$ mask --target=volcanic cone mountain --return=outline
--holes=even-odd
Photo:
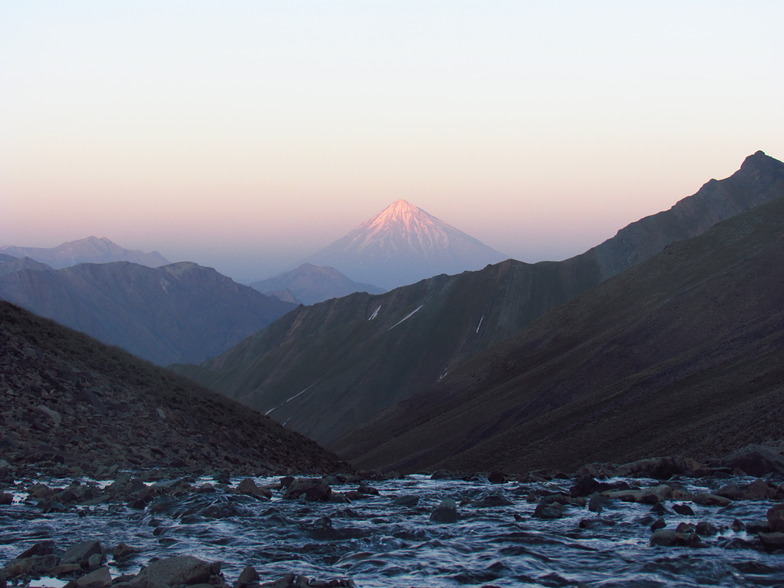
[[[450,274],[479,269],[489,264],[498,262],[508,257],[404,200],[397,200],[376,216],[362,224],[345,236],[309,257],[308,261],[316,265],[333,267],[354,280],[375,285],[389,289],[443,273]]]

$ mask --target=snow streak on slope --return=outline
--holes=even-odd
[[[386,330],[389,331],[393,329],[410,318],[416,313],[424,306],[422,305],[418,307],[392,326],[392,327]]]

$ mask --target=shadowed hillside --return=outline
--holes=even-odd
[[[351,433],[333,445],[358,466],[413,471],[437,468],[522,471],[531,467],[573,468],[590,461],[624,462],[653,455],[685,454],[698,457],[719,456],[747,443],[781,439],[784,419],[784,198],[720,224],[700,237],[673,245],[652,259],[608,281],[543,318],[513,338],[485,352],[424,393],[394,408],[362,430]]]
[[[4,399],[0,419],[0,473],[16,472],[17,477],[42,470],[72,474],[89,473],[115,466],[122,468],[175,468],[195,472],[232,472],[257,475],[292,472],[330,472],[347,468],[336,457],[300,435],[287,430],[270,419],[187,380],[85,336],[5,302],[0,302],[0,395]]]

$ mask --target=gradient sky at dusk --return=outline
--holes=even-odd
[[[185,259],[212,266],[240,280],[254,280],[284,269],[346,233],[400,197],[511,256],[526,261],[568,258],[610,237],[625,224],[668,207],[712,178],[727,177],[756,149],[784,159],[784,1],[630,1],[282,1],[116,0],[76,1],[0,0],[0,245],[49,246],[91,235],[106,236],[126,248],[159,251],[173,261]]]

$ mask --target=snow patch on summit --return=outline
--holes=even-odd
[[[403,199],[395,201],[384,210],[343,237],[315,254],[309,260],[313,263],[332,266],[355,280],[371,283],[390,289],[440,274],[458,273],[468,270],[478,270],[489,264],[503,261],[507,256],[495,250]]]

